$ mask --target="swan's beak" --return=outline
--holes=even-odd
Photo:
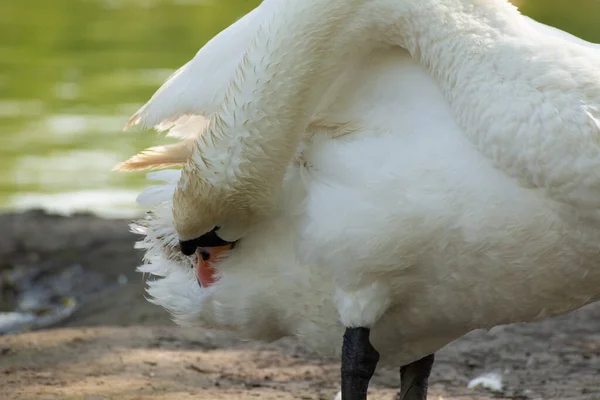
[[[233,248],[233,244],[229,244],[223,246],[198,248],[196,253],[197,255],[197,262],[195,268],[196,275],[199,283],[203,288],[209,287],[211,285],[215,282],[215,271],[213,264],[221,259]]]

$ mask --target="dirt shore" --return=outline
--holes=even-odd
[[[18,268],[43,269],[45,276],[56,274],[75,265],[94,276],[95,286],[86,287],[79,308],[67,319],[51,328],[0,336],[0,399],[36,399],[220,399],[224,400],[263,399],[333,399],[337,391],[339,368],[335,360],[323,360],[311,355],[290,338],[269,344],[241,341],[228,334],[201,330],[182,329],[173,325],[165,311],[145,301],[141,276],[134,271],[142,255],[131,247],[136,238],[128,232],[128,221],[102,219],[89,215],[62,217],[32,211],[27,213],[0,215],[0,273]],[[430,399],[482,400],[496,398],[525,399],[563,399],[600,400],[600,304],[595,304],[563,317],[534,324],[519,324],[496,328],[490,332],[474,332],[450,345],[438,353],[431,382]],[[383,370],[378,372],[373,382],[370,399],[394,399],[399,378],[396,370]],[[480,388],[468,389],[467,385],[474,378],[489,372],[500,373],[503,381],[502,391],[494,392]],[[7,287],[0,287],[3,296],[7,296]]]

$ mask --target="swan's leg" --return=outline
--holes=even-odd
[[[374,373],[379,359],[379,354],[369,341],[370,329],[362,327],[356,328],[347,328],[343,338],[341,371],[342,385],[341,389],[342,396],[342,400],[367,400],[367,391],[370,380]]]
[[[427,398],[428,381],[434,361],[434,353],[419,360],[400,368],[401,382],[401,388],[398,400],[426,400]]]

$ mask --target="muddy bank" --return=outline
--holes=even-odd
[[[57,286],[52,277],[73,278],[77,284],[59,286],[58,302],[68,294],[75,300],[74,312],[55,325],[39,330],[0,336],[0,386],[3,399],[322,399],[333,399],[339,378],[338,364],[312,356],[290,339],[268,344],[240,341],[228,334],[198,330],[181,329],[173,325],[165,311],[144,301],[141,275],[134,271],[141,258],[141,253],[133,249],[134,235],[128,232],[128,220],[107,220],[88,215],[77,215],[66,218],[33,211],[21,214],[0,215],[0,271],[5,279],[7,271],[38,271],[33,278],[49,287]],[[438,354],[431,382],[431,399],[480,399],[503,398],[526,399],[600,399],[600,303],[563,317],[530,325],[520,324],[497,328],[489,332],[475,332],[449,346]],[[372,387],[372,399],[393,399],[398,380],[397,370],[378,372]],[[482,389],[466,389],[470,380],[489,371],[499,373],[504,381],[502,391],[495,393]],[[2,288],[2,312],[14,306],[16,285],[3,283]]]
[[[129,220],[108,220],[85,214],[79,214],[68,218],[49,214],[39,211],[31,211],[26,213],[0,215],[0,224],[3,234],[0,238],[0,286],[2,290],[0,305],[4,311],[14,307],[18,296],[29,288],[27,304],[38,300],[42,302],[53,296],[47,303],[61,303],[69,296],[76,304],[74,314],[58,325],[62,326],[110,324],[124,326],[141,323],[168,323],[168,318],[162,311],[148,304],[143,298],[141,275],[134,270],[140,262],[142,253],[132,248],[137,237],[129,232]],[[124,302],[131,307],[125,308],[114,302]],[[33,305],[34,312],[39,309]]]

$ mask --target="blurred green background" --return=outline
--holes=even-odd
[[[124,174],[110,171],[114,165],[142,149],[165,140],[151,132],[122,132],[122,127],[132,113],[148,99],[170,73],[190,59],[207,40],[260,3],[258,0],[22,0],[0,2],[0,169],[0,210],[11,210],[40,207],[59,212],[90,210],[107,216],[130,216],[135,210],[135,194],[145,185],[143,173]],[[600,42],[600,0],[514,0],[522,12],[540,21],[560,28],[590,41]]]

